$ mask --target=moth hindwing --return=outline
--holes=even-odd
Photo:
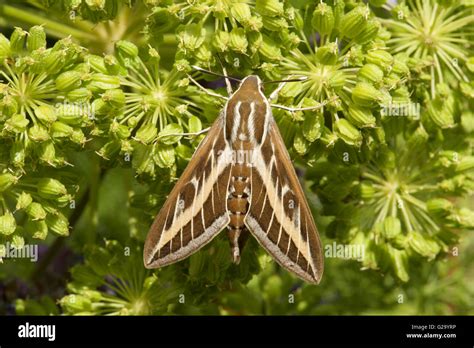
[[[308,282],[319,283],[323,272],[323,257],[320,239],[306,199],[277,126],[272,116],[271,107],[262,90],[262,83],[258,77],[253,75],[245,78],[237,90],[228,100],[223,110],[200,145],[155,219],[146,239],[144,250],[144,263],[147,268],[156,268],[182,260],[208,243],[222,230],[227,227],[234,262],[239,263],[241,251],[249,234],[256,238],[262,247],[282,266]]]

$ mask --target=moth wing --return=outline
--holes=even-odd
[[[144,263],[146,268],[157,268],[173,263],[185,258],[209,242],[228,224],[230,219],[226,210],[226,203],[231,167],[227,153],[228,149],[223,132],[223,118],[221,115],[215,122],[201,143],[155,219],[149,231],[144,248]]]
[[[251,176],[251,201],[248,213],[245,218],[245,224],[249,230],[259,242],[275,259],[278,263],[301,278],[312,283],[319,283],[322,276],[324,263],[321,242],[307,202],[286,148],[276,123],[272,120],[269,126],[268,135],[260,148],[254,151]]]

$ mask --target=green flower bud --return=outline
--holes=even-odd
[[[357,43],[361,44],[365,44],[373,41],[376,37],[378,33],[381,28],[381,25],[379,21],[375,20],[369,20],[366,26],[362,32],[354,38]]]
[[[59,181],[55,179],[51,178],[44,178],[40,179],[37,185],[38,194],[43,198],[48,199],[54,199],[59,196],[67,194],[67,190],[65,186]]]
[[[56,113],[56,109],[53,107],[49,105],[44,104],[35,108],[34,109],[35,116],[40,120],[47,124],[50,124],[56,121],[57,119]]]
[[[398,59],[395,59],[392,66],[392,72],[400,76],[405,76],[409,75],[410,71],[406,63]]]
[[[274,31],[276,32],[288,30],[288,23],[284,18],[272,17],[266,17],[266,16],[262,18],[262,23],[264,28],[270,31]]]
[[[375,190],[374,186],[372,184],[368,183],[361,183],[359,186],[359,193],[362,200],[368,201],[372,200],[374,198]]]
[[[383,236],[387,239],[391,239],[395,237],[399,234],[401,233],[401,223],[399,219],[395,217],[391,216],[389,216],[384,219],[382,227],[382,232]]]
[[[66,52],[64,51],[55,51],[49,50],[47,54],[44,55],[43,62],[44,70],[50,75],[56,74],[57,73],[65,66],[66,62]]]
[[[245,3],[232,3],[231,6],[230,11],[233,18],[243,25],[249,21],[252,15],[249,5]]]
[[[88,102],[92,98],[93,94],[90,90],[84,87],[76,89],[69,91],[66,95],[68,100],[72,102]]]
[[[68,236],[69,234],[69,224],[68,220],[63,214],[59,213],[55,214],[57,215],[48,214],[46,218],[46,222],[50,230],[55,233],[61,236]]]
[[[259,31],[263,27],[263,23],[261,18],[256,16],[252,16],[247,22],[242,25],[244,25],[246,29],[253,31]]]
[[[214,36],[214,40],[212,42],[213,46],[216,48],[218,52],[223,52],[227,51],[228,48],[230,43],[230,35],[227,31],[217,31]]]
[[[243,28],[234,28],[230,34],[230,48],[235,51],[242,54],[245,54],[248,46],[248,42]]]
[[[369,51],[366,57],[366,61],[373,64],[377,65],[380,67],[385,71],[389,71],[394,61],[394,59],[392,55],[388,52],[383,50],[372,50],[374,51]]]
[[[10,56],[11,54],[10,46],[10,42],[4,35],[0,33],[0,60],[2,60],[5,58]]]
[[[16,26],[10,38],[10,48],[13,53],[19,53],[23,51],[25,47],[26,39],[28,33],[21,28]]]
[[[339,90],[344,87],[344,86],[346,82],[346,75],[340,70],[336,70],[330,77],[328,83],[331,88],[335,90]],[[341,101],[337,100],[336,99],[335,103],[339,103]],[[331,104],[333,103],[329,103],[330,106],[335,106]]]
[[[97,55],[91,55],[88,55],[86,60],[89,65],[92,69],[93,71],[101,73],[106,74],[108,73],[107,69],[105,65],[104,58]]]
[[[346,143],[358,147],[362,144],[362,139],[363,141],[362,135],[350,122],[345,119],[339,119],[334,122],[334,131],[337,136],[342,139]]]
[[[127,139],[130,137],[131,133],[129,128],[125,125],[123,125],[119,123],[114,120],[111,124],[110,128],[110,132],[116,135],[117,135],[118,138],[123,139]]]
[[[360,106],[370,107],[375,105],[379,101],[384,97],[381,92],[371,84],[364,82],[358,82],[352,91],[352,99],[354,103]]]
[[[0,193],[4,192],[14,185],[18,182],[18,178],[15,176],[9,173],[2,173],[4,174],[0,174]]]
[[[454,127],[455,123],[454,116],[450,109],[449,104],[450,100],[436,98],[435,100],[430,100],[428,103],[428,113],[431,119],[435,124],[444,129]]]
[[[327,65],[333,65],[337,63],[339,57],[338,53],[338,45],[334,42],[333,42],[318,48],[316,54],[316,56],[320,63]]]
[[[257,0],[256,3],[256,11],[260,14],[264,16],[275,17],[280,17],[284,15],[284,4],[277,0]]]
[[[453,208],[453,203],[446,199],[440,198],[436,198],[427,201],[426,206],[428,210],[428,212],[439,215],[447,215],[447,214],[452,212]]]
[[[23,191],[19,196],[18,195],[16,206],[16,210],[24,209],[31,204],[33,200],[31,195]]]
[[[138,55],[138,51],[139,53],[138,47],[134,44],[128,41],[123,40],[119,40],[115,45],[115,47],[118,53],[121,57],[135,59]]]
[[[80,295],[67,295],[62,298],[59,302],[60,306],[64,309],[65,312],[69,313],[88,312],[92,312],[92,304],[90,299],[84,296]]]
[[[133,153],[133,146],[130,140],[121,140],[120,143],[121,144],[120,149],[122,153],[127,154]]]
[[[117,140],[113,140],[108,142],[100,148],[97,152],[98,155],[108,160],[115,156],[120,150],[121,146],[120,142],[116,141]]]
[[[340,32],[342,35],[352,39],[356,37],[366,28],[369,11],[366,6],[361,5],[356,7],[352,10],[345,14],[341,20],[340,27]]]
[[[106,115],[112,110],[112,106],[101,98],[100,99],[96,99],[92,102],[91,109],[93,110],[94,114],[99,115]]]
[[[447,217],[448,220],[451,221],[454,226],[460,228],[470,229],[474,228],[474,212],[471,210],[467,208],[461,208],[452,214]]]
[[[388,245],[388,249],[392,265],[394,271],[397,276],[401,281],[406,282],[409,280],[408,269],[408,259],[406,251],[396,249]]]
[[[373,115],[371,110],[367,108],[358,107],[358,106],[353,105],[349,107],[348,111],[345,115],[348,120],[353,124],[358,127],[375,127],[376,123],[376,119]]]
[[[335,20],[333,11],[331,7],[324,2],[320,2],[316,7],[313,13],[313,17],[311,23],[313,28],[322,35],[326,35],[331,33],[334,27]]]
[[[384,77],[384,73],[382,69],[378,66],[374,64],[366,64],[359,70],[358,75],[359,80],[364,81],[366,81],[375,85],[379,85],[382,81]]]
[[[435,258],[438,253],[440,252],[440,248],[438,244],[428,236],[425,236],[418,232],[413,231],[409,233],[408,241],[408,245],[417,253],[422,256],[426,257],[431,260]]]
[[[178,142],[182,137],[181,133],[183,133],[183,129],[180,125],[175,123],[172,123],[167,125],[160,131],[158,135],[159,139],[160,142],[167,145],[171,145]]]
[[[0,106],[4,115],[9,116],[13,115],[18,112],[18,104],[16,100],[11,96],[7,94],[0,102]]]
[[[39,220],[35,221],[31,220],[28,220],[25,225],[25,231],[32,235],[34,239],[39,239],[44,240],[47,236],[48,232],[48,228],[46,223],[45,220]]]
[[[40,48],[46,48],[46,34],[42,26],[34,26],[30,28],[28,37],[27,38],[27,47],[28,51],[32,52],[33,51]]]
[[[193,69],[191,69],[191,65],[189,61],[184,59],[176,59],[174,63],[174,67],[177,71],[182,72],[189,72]]]
[[[82,73],[78,71],[71,70],[69,71],[64,72],[57,77],[55,81],[56,85],[56,88],[61,91],[65,91],[70,90],[81,87],[82,80],[81,82]]]
[[[201,121],[198,117],[194,116],[191,116],[188,121],[188,131],[191,133],[196,133],[202,130],[202,125]]]
[[[297,131],[294,138],[293,143],[293,147],[297,152],[297,153],[301,155],[305,154],[308,150],[310,145],[310,143],[306,140],[301,131]]]
[[[261,33],[257,32],[250,32],[248,36],[250,49],[252,53],[253,54],[258,53],[263,43],[263,36]]]
[[[321,139],[322,143],[324,144],[328,147],[330,147],[334,146],[334,145],[338,139],[338,136],[326,127],[324,127],[324,130],[322,135],[320,139]]]
[[[13,215],[10,211],[5,211],[4,215],[0,216],[0,235],[10,235],[15,231],[17,224],[16,226],[16,221]]]
[[[38,150],[38,155],[41,161],[45,162],[49,164],[52,164],[56,162],[56,153],[54,145],[55,144],[51,141],[47,141],[40,144],[40,148]]]
[[[302,131],[303,135],[309,142],[313,142],[321,137],[323,131],[324,123],[324,115],[320,112],[311,112],[310,114],[306,115],[303,124]]]
[[[156,144],[154,147],[153,159],[156,164],[161,168],[169,168],[173,166],[175,162],[175,152],[173,147],[169,145],[160,144]]]
[[[51,129],[51,134],[53,138],[63,138],[61,137],[69,138],[73,133],[74,129],[70,126],[62,122],[57,121],[52,124]]]
[[[48,131],[44,126],[37,124],[35,124],[35,125],[29,128],[28,131],[28,135],[30,139],[36,142],[41,142],[50,139],[50,137]]]
[[[196,59],[199,61],[207,63],[208,62],[213,58],[213,53],[210,49],[210,46],[206,45],[202,45],[196,50],[195,55]]]
[[[282,41],[282,46],[290,50],[297,48],[301,42],[302,41],[298,35],[292,32],[284,31],[279,34]]]
[[[261,46],[259,52],[261,55],[271,61],[278,61],[282,59],[282,56],[281,51],[277,44],[269,37],[265,35],[263,35],[262,45]]]
[[[22,133],[26,130],[28,123],[29,125],[29,120],[27,119],[26,118],[24,114],[15,114],[9,119],[5,122],[5,129],[8,131],[18,134]]]
[[[99,291],[87,289],[81,289],[79,292],[80,294],[88,298],[93,302],[97,302],[103,300],[102,293]]]
[[[468,172],[473,170],[474,168],[474,156],[463,156],[457,165],[455,170],[456,172],[457,173]]]
[[[148,144],[154,141],[157,135],[158,131],[155,125],[151,123],[144,123],[138,130],[135,136],[135,139],[140,142],[146,144]]]
[[[73,199],[73,196],[69,194],[67,194],[59,197],[55,200],[59,207],[64,207],[69,204],[70,204]]]
[[[401,233],[390,239],[390,244],[395,248],[400,250],[404,250],[407,248],[408,244],[408,241],[407,236]]]
[[[18,235],[14,235],[12,238],[12,240],[11,244],[14,248],[18,249],[22,249],[24,247],[25,243],[24,238]]]
[[[189,147],[183,144],[179,144],[175,149],[176,155],[181,158],[185,160],[185,161],[189,161],[191,158],[193,154],[193,150]]]
[[[103,61],[106,68],[106,72],[103,73],[108,73],[114,75],[119,73],[121,68],[119,63],[116,57],[112,55],[105,55]]]
[[[46,217],[46,212],[41,204],[36,202],[33,202],[26,207],[26,212],[30,217],[33,221],[38,220],[44,220]]]
[[[111,104],[112,106],[116,108],[120,108],[124,106],[125,104],[125,95],[122,89],[109,89],[102,95],[102,99],[106,102]]]
[[[25,161],[26,152],[25,145],[22,141],[15,141],[13,145],[10,150],[10,160],[15,167],[19,168],[23,168]]]
[[[151,146],[147,146],[139,144],[138,146],[134,146],[134,151],[132,159],[132,167],[136,170],[137,174],[147,174],[153,177],[155,176],[155,169],[153,157],[153,150]]]
[[[184,50],[195,51],[204,43],[206,35],[206,30],[201,26],[197,24],[190,24],[180,28],[178,32],[179,47]]]
[[[86,142],[87,140],[82,130],[80,129],[74,129],[72,134],[71,137],[71,141],[76,144],[83,146]]]
[[[94,74],[93,74],[89,83],[88,86],[92,91],[96,91],[114,89],[120,88],[120,79],[118,76],[114,76],[98,73]]]

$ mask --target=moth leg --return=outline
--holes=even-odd
[[[196,86],[207,94],[211,96],[221,98],[226,100],[229,98],[222,95],[212,92],[208,90],[200,84],[188,74],[188,77]]]
[[[321,102],[317,105],[308,107],[290,107],[282,105],[276,104],[269,104],[273,107],[282,109],[291,112],[302,111],[315,110],[320,109],[326,105],[330,102],[333,102],[337,100],[337,96],[334,96],[330,98]]]
[[[159,139],[163,137],[174,136],[187,136],[191,137],[200,135],[206,133],[210,130],[211,127],[207,127],[209,128],[202,129],[201,131],[188,133],[175,133],[167,134],[157,137],[157,139]]]
[[[271,106],[277,108],[285,110],[290,112],[303,111],[312,110],[316,110],[322,108],[327,103],[320,103],[319,105],[310,107],[299,107],[295,108],[277,104],[271,104]]]

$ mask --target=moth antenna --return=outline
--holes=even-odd
[[[195,70],[212,75],[224,78],[235,81],[240,83],[242,80],[240,79],[218,73],[208,70],[202,68],[194,65],[190,66]]]

